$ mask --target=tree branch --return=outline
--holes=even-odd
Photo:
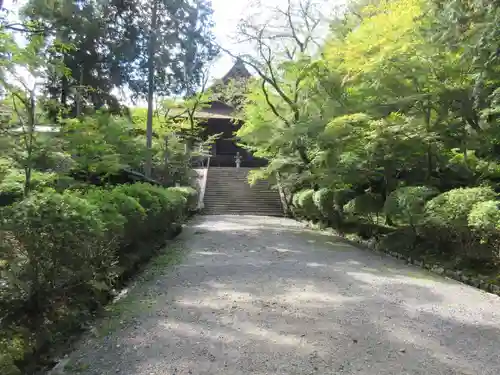
[[[294,23],[292,19],[291,10],[292,12],[291,5],[291,0],[288,0],[288,5],[286,14],[290,29],[292,33],[293,38],[297,44],[299,48],[301,53],[304,53],[306,47],[304,43],[300,40],[297,34]]]
[[[13,24],[8,24],[3,26],[4,29],[9,30],[20,32],[36,34],[45,34],[48,30],[49,29],[45,27],[39,28],[33,28],[21,23],[11,23]]]
[[[282,115],[279,113],[275,105],[271,102],[269,94],[266,88],[266,81],[262,80],[261,88],[264,94],[267,103],[274,115],[279,118],[284,122],[287,127],[291,127],[291,125],[287,119]]]

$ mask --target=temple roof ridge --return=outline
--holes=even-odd
[[[246,67],[244,62],[240,59],[236,59],[235,63],[232,67],[220,80],[225,84],[226,84],[232,79],[247,79],[253,76],[251,74]]]

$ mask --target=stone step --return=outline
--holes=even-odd
[[[215,216],[228,215],[240,216],[247,215],[255,216],[270,217],[282,217],[283,215],[284,214],[272,213],[264,213],[256,211],[254,212],[248,211],[250,212],[202,212],[202,215],[211,215]]]
[[[261,206],[253,205],[243,205],[239,206],[233,205],[224,205],[220,204],[222,205],[207,205],[203,208],[208,209],[222,209],[243,210],[247,210],[252,209],[254,210],[258,208],[258,210],[272,210],[281,209],[280,206],[276,205]]]
[[[237,192],[227,191],[223,191],[216,194],[212,193],[205,195],[205,199],[212,199],[210,198],[219,199],[227,199],[228,197],[232,197],[236,199],[249,198],[253,199],[266,198],[274,198],[279,200],[279,194],[273,195],[265,193],[253,192],[247,192],[241,191]]]
[[[249,168],[210,168],[208,172],[206,189],[204,197],[204,208],[203,213],[208,214],[248,214],[266,216],[283,216],[282,208],[279,193],[275,190],[271,190],[270,185],[267,181],[260,181],[253,185],[248,184],[248,173],[253,169]]]
[[[280,194],[276,191],[264,189],[250,189],[242,187],[243,188],[236,188],[226,187],[222,186],[218,188],[213,188],[215,187],[212,186],[208,187],[205,194],[215,194],[223,192],[226,193],[235,193],[242,192],[250,194],[254,193],[273,194]]]
[[[270,201],[264,202],[248,201],[244,202],[232,201],[220,201],[216,202],[212,201],[208,201],[204,203],[205,207],[223,207],[221,206],[228,207],[263,207],[261,208],[270,207],[281,207],[281,202],[272,202]]]

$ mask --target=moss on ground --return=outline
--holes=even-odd
[[[115,301],[106,306],[102,317],[92,332],[96,337],[104,337],[109,335],[121,327],[129,324],[133,321],[135,316],[149,311],[155,306],[157,302],[154,296],[148,295],[147,291],[152,281],[167,274],[175,264],[179,264],[185,255],[184,248],[181,241],[176,241],[161,250],[158,255],[151,259],[143,271],[138,275],[130,286],[122,291]]]

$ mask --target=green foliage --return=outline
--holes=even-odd
[[[467,227],[469,214],[472,210],[475,204],[486,201],[493,200],[498,196],[490,187],[475,187],[473,188],[462,188],[451,190],[440,195],[427,202],[424,210],[428,221],[434,225],[446,227],[455,227],[460,228]]]
[[[383,202],[382,197],[376,194],[370,193],[365,193],[353,199],[346,203],[343,209],[348,214],[355,216],[359,216],[364,217],[368,216],[372,214],[376,214],[380,213],[383,207]]]
[[[84,199],[98,207],[105,226],[106,236],[110,243],[117,242],[113,245],[118,246],[124,244],[125,229],[125,225],[130,219],[134,220],[138,216],[137,213],[140,212],[140,205],[131,198],[114,191],[106,191],[105,189],[95,188],[87,191],[84,196]],[[135,202],[136,206],[136,213],[131,208]],[[123,215],[122,210],[127,214],[127,216]]]
[[[92,188],[85,192],[69,191],[59,193],[51,189],[33,193],[21,201],[3,209],[0,224],[0,314],[3,318],[3,327],[0,331],[0,368],[6,373],[25,373],[24,368],[17,369],[13,362],[19,358],[23,364],[24,355],[64,336],[64,330],[76,328],[88,316],[90,311],[106,301],[112,288],[122,275],[133,269],[137,262],[151,257],[155,250],[154,241],[165,238],[181,223],[187,210],[187,199],[183,196],[191,193],[189,189],[170,190],[147,184],[122,185],[111,190]]]
[[[307,189],[296,193],[297,198],[295,200],[296,205],[295,207],[299,209],[303,216],[311,220],[318,220],[320,217],[320,212],[316,206],[314,200],[314,196],[315,192],[311,189]]]
[[[424,208],[427,201],[440,193],[435,188],[424,186],[410,186],[400,188],[391,193],[387,198],[384,205],[384,213],[393,220],[397,220],[400,224],[409,225],[413,227],[421,222],[424,217]]]
[[[357,194],[356,193],[355,191],[349,188],[338,188],[334,190],[334,200],[336,205],[338,209],[343,210],[343,208],[351,199],[355,198]]]
[[[4,179],[5,175],[7,175],[9,171],[13,166],[13,165],[12,161],[6,158],[0,158],[0,182]]]
[[[65,149],[72,154],[75,165],[72,167],[76,170],[92,173],[113,173],[123,168],[138,169],[144,159],[146,152],[145,138],[135,134],[134,127],[132,123],[123,118],[108,115],[103,112],[94,116],[88,116],[81,119],[67,120],[63,126],[63,140]]]
[[[0,206],[3,206],[11,204],[23,197],[24,193],[25,182],[26,176],[24,171],[16,169],[10,169],[9,171],[0,182]],[[30,190],[40,191],[46,188],[52,188],[58,191],[62,191],[70,187],[74,184],[74,180],[67,176],[49,172],[42,172],[34,170],[31,173],[30,186]]]
[[[486,201],[480,202],[475,204],[472,209],[468,216],[468,225],[476,230],[488,232],[491,231],[496,231],[500,229],[500,215],[499,202],[491,200],[492,201]]]
[[[181,193],[183,197],[187,199],[187,205],[188,211],[193,212],[197,210],[198,204],[198,192],[194,189],[190,187],[175,187],[167,189],[170,191],[177,191]]]
[[[123,185],[114,189],[130,197],[135,198],[144,209],[146,213],[147,218],[144,226],[137,228],[139,237],[149,235],[150,231],[157,232],[165,232],[171,229],[176,221],[181,218],[188,200],[178,191],[170,191],[164,188],[145,183],[137,183],[132,185]]]
[[[0,332],[0,370],[2,374],[9,375],[22,375],[21,370],[15,365],[16,361],[22,360],[24,353],[25,347],[22,338],[18,336],[10,337],[2,337],[2,334]]]
[[[327,188],[322,188],[314,193],[313,200],[317,210],[320,214],[320,218],[326,221],[331,225],[335,227],[339,226],[341,218],[339,210],[335,200],[335,191],[331,189]]]
[[[35,295],[41,298],[60,288],[71,288],[85,280],[92,282],[96,274],[104,274],[113,264],[113,254],[104,239],[105,227],[99,208],[86,200],[69,193],[59,194],[52,190],[47,190],[43,192],[36,193],[7,209],[5,228],[6,232],[14,234],[11,243],[11,254],[5,254],[12,264],[19,261],[18,254],[25,254],[26,258],[21,264],[17,263],[22,270],[17,276],[27,288],[19,292],[24,296]]]
[[[148,52],[153,4],[157,9],[156,36],[153,64],[155,71],[155,91],[162,97],[183,93],[188,88],[200,83],[205,64],[213,58],[216,53],[212,32],[211,6],[209,2],[203,1],[190,2],[185,0],[172,3],[158,1],[145,8],[138,0],[103,5],[88,0],[84,0],[79,3],[63,2],[48,3],[36,0],[29,0],[23,7],[21,20],[42,28],[47,36],[49,49],[47,54],[50,61],[63,57],[69,78],[65,79],[57,76],[51,76],[44,83],[44,89],[50,102],[49,111],[52,118],[61,112],[76,116],[79,110],[83,113],[90,113],[95,109],[106,107],[108,111],[116,114],[124,111],[114,90],[126,87],[132,91],[134,98],[146,96],[148,84]],[[57,48],[65,42],[65,49]]]
[[[335,194],[333,190],[327,188],[323,188],[314,192],[313,199],[314,203],[317,209],[326,217],[334,210],[334,202]]]

